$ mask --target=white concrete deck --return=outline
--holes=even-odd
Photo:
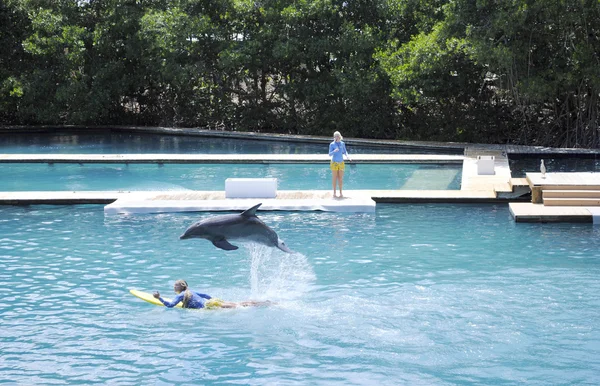
[[[540,222],[544,223],[555,222],[566,222],[587,223],[600,224],[600,207],[564,206],[546,206],[539,204],[528,202],[517,203],[512,201],[509,205],[510,212],[516,222]]]
[[[163,212],[167,212],[167,207],[171,207],[172,211],[207,210],[218,210],[218,205],[235,203],[226,199],[224,191],[187,191],[72,191],[50,192],[46,191],[32,192],[0,192],[0,204],[9,205],[21,205],[44,204],[50,205],[83,204],[111,204],[113,209],[118,207],[112,204],[118,200],[120,206],[132,213],[133,211],[144,212],[139,208],[144,205],[154,207]],[[372,211],[365,206],[372,206],[376,202],[389,203],[430,202],[442,203],[496,202],[497,198],[494,191],[431,190],[345,190],[345,199],[335,199],[331,197],[331,192],[322,190],[310,191],[283,191],[279,190],[271,206],[280,210],[289,210],[281,208],[294,206],[299,210],[314,210],[347,211],[351,209],[358,211]],[[264,203],[262,209],[270,208],[266,199],[246,199],[250,200],[260,200]],[[213,207],[211,201],[221,201]],[[149,201],[156,201],[161,203],[153,203]]]
[[[596,189],[600,188],[600,173],[590,172],[571,172],[567,173],[563,172],[554,172],[550,173],[546,173],[544,177],[541,173],[526,173],[526,178],[532,186],[550,187],[554,186],[561,187],[566,187],[576,186],[580,189]]]
[[[580,195],[585,195],[586,190],[590,192],[600,188],[600,173],[586,172],[576,173],[547,173],[543,175],[539,173],[527,173],[526,178],[530,186],[532,194],[532,202],[524,203],[509,203],[509,209],[516,222],[569,222],[600,223],[600,207],[594,206],[598,201],[593,198],[568,198],[569,194]],[[544,198],[544,192],[547,188],[551,196],[564,192],[557,198]],[[546,199],[550,202],[545,203]]]
[[[259,210],[266,211],[316,211],[339,212],[375,212],[376,204],[371,198],[354,196],[342,199],[324,198],[280,199],[247,198],[200,200],[146,200],[134,201],[130,199],[121,199],[104,207],[104,214],[110,214],[168,213],[177,212],[233,211],[243,211],[261,202],[262,204]]]
[[[500,151],[492,151],[484,149],[471,148],[467,148],[465,158],[463,164],[461,190],[487,191],[502,192],[510,192],[513,190],[510,184],[511,176],[507,155]],[[477,171],[477,157],[481,155],[490,155],[495,157],[494,166],[494,175],[479,175]]]

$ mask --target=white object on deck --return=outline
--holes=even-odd
[[[546,177],[546,168],[544,162],[544,161],[542,158],[540,165],[540,171],[543,179],[544,178]]]
[[[261,202],[260,211],[270,210],[293,211],[317,211],[340,212],[375,212],[376,202],[369,197],[356,197],[358,198],[332,199],[246,199],[182,200],[146,200],[142,199],[136,200],[122,198],[104,207],[104,213],[108,215],[117,214],[156,213],[189,212],[222,211],[243,211]]]
[[[277,194],[277,178],[227,178],[225,182],[225,190],[226,198],[275,198]]]
[[[494,166],[495,160],[495,156],[477,156],[477,174],[480,175],[494,175],[495,173]]]
[[[593,224],[596,225],[600,225],[600,208],[596,207],[588,207],[587,209],[591,214],[593,218]]]

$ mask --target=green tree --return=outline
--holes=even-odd
[[[488,69],[489,78],[493,80],[488,84],[496,89],[503,105],[508,106],[517,123],[509,136],[513,142],[563,147],[596,147],[600,146],[598,125],[600,104],[600,2],[596,0],[568,0],[556,2],[525,0],[502,1],[488,0],[471,1],[461,0],[453,3],[449,10],[448,28],[458,36],[463,36],[468,39],[474,49],[474,58]]]
[[[537,0],[38,0],[6,0],[0,4],[0,119],[8,123],[38,124],[143,125],[193,126],[292,133],[330,135],[333,130],[341,130],[346,136],[598,147],[600,4],[599,0],[568,0],[552,2]]]
[[[22,71],[30,66],[29,57],[23,49],[22,42],[28,34],[30,26],[26,13],[18,7],[18,3],[11,0],[9,1],[0,3],[0,122],[10,122],[19,123],[19,111],[20,101],[24,92],[21,77]]]
[[[231,89],[237,103],[237,115],[240,129],[279,131],[297,133],[320,134],[339,129],[348,134],[371,136],[388,135],[394,119],[387,74],[378,67],[372,55],[381,37],[378,26],[370,27],[368,23],[385,24],[382,15],[363,4],[355,4],[352,10],[347,2],[326,0],[314,1],[286,1],[267,0],[262,2],[236,1],[232,34],[236,37],[221,56],[225,74],[234,74]],[[369,9],[366,15],[359,11]]]

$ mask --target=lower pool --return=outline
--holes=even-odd
[[[258,213],[296,253],[289,255],[277,250],[247,245],[232,253],[218,250],[205,240],[178,240],[188,224],[211,215],[184,213],[104,217],[102,206],[56,206],[0,207],[0,348],[0,382],[19,384],[206,384],[221,383],[262,385],[351,384],[410,385],[491,384],[600,384],[600,228],[582,224],[516,224],[505,205],[378,205],[375,214],[348,214],[313,212],[262,212]],[[269,299],[278,303],[268,308],[212,311],[171,310],[146,303],[128,294],[130,287],[171,295],[174,280],[184,278],[194,288],[228,300]]]
[[[44,164],[8,163],[1,164],[0,183],[0,191],[43,191],[158,190],[224,190],[226,178],[274,177],[278,179],[278,188],[282,190],[303,190],[322,189],[327,190],[331,188],[331,172],[328,164],[139,164]],[[345,171],[344,182],[345,189],[390,189],[433,190],[459,189],[462,173],[462,165],[402,164],[348,164]]]

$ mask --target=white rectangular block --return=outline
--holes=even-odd
[[[477,159],[477,174],[480,175],[494,175],[495,173],[494,166],[495,160],[495,156],[478,156]]]
[[[277,193],[277,178],[228,178],[225,182],[225,188],[226,198],[275,198]]]

